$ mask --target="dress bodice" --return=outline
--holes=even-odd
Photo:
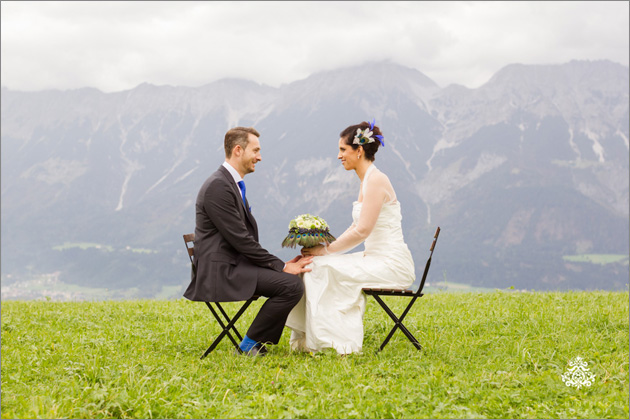
[[[391,252],[397,252],[400,247],[407,248],[402,231],[402,219],[400,203],[396,201],[383,204],[375,225],[372,231],[365,241],[365,251],[367,255],[374,252],[389,254]],[[354,223],[358,223],[360,213],[362,207],[362,203],[357,201],[353,205],[353,210],[352,214]]]
[[[396,200],[383,203],[375,225],[372,231],[365,241],[365,253],[368,254],[378,253],[382,255],[390,255],[395,253],[399,253],[401,249],[407,250],[402,230],[402,216],[400,203]],[[353,204],[353,210],[352,215],[354,224],[357,224],[360,215],[363,202],[355,201]],[[362,188],[364,195],[371,173],[377,168],[372,164],[365,175]]]

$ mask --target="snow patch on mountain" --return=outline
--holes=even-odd
[[[448,141],[443,137],[436,142],[433,148],[432,153],[430,157],[426,162],[427,167],[429,172],[433,169],[432,165],[432,161],[438,152],[442,150],[451,148],[457,146],[457,143]]]
[[[115,211],[119,211],[123,209],[124,198],[128,188],[129,183],[134,173],[144,168],[144,165],[137,161],[130,158],[125,150],[125,146],[129,139],[128,132],[121,120],[120,114],[118,117],[118,121],[120,129],[120,133],[121,143],[119,147],[120,157],[123,163],[125,176],[121,188],[117,206],[116,205]]]
[[[627,136],[619,129],[614,133],[622,138],[627,149],[630,149],[629,140],[628,136]]]
[[[595,153],[598,157],[599,162],[601,163],[605,162],[604,149],[599,140],[599,136],[588,128],[584,129],[584,133],[593,143],[592,148]]]
[[[467,172],[461,170],[465,158],[461,158],[454,162],[443,168],[436,168],[417,184],[417,192],[424,202],[430,204],[436,204],[450,198],[455,192],[476,180],[485,174],[502,165],[507,159],[505,156],[484,152],[479,157],[474,168]]]
[[[569,136],[569,144],[571,148],[576,155],[576,159],[577,161],[581,161],[581,153],[578,147],[574,141],[574,132],[572,128],[568,128]]]
[[[87,169],[87,165],[85,162],[76,160],[67,160],[59,158],[50,158],[45,161],[34,165],[25,171],[21,173],[20,178],[29,179],[44,182],[49,185],[60,184],[68,186],[73,181],[86,173]]]
[[[189,135],[185,136],[181,144],[175,151],[176,159],[172,166],[168,169],[160,179],[152,185],[148,189],[143,195],[143,196],[147,194],[160,184],[166,179],[183,163],[188,159],[188,151],[192,143],[193,134],[194,134],[199,124],[200,120],[199,118],[196,118],[193,124]]]
[[[198,169],[198,166],[196,166],[179,177],[174,181],[174,184],[176,184],[189,177],[192,173]]]
[[[397,157],[398,155],[398,157],[403,164],[407,173],[412,179],[414,182],[417,180],[416,176],[411,170],[411,162],[405,159],[401,153],[395,148],[394,144],[390,142],[388,145],[390,150],[392,150]]]
[[[320,173],[323,171],[328,171],[332,168],[335,161],[331,158],[318,158],[316,159],[301,159],[296,162],[294,166],[294,169],[298,176],[306,176],[306,177],[315,175]]]

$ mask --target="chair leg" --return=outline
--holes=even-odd
[[[225,318],[228,323],[230,319],[230,318],[220,304],[217,301],[216,305]],[[243,339],[239,332],[233,324],[232,328],[240,343]],[[251,303],[249,300],[245,305],[245,310],[247,307]],[[243,311],[244,313],[244,308]]]
[[[234,330],[238,338],[242,341],[241,336],[235,326],[235,324],[251,303],[254,300],[247,300],[231,320],[219,303],[215,302],[215,303],[228,322],[227,325],[223,323],[219,315],[209,302],[205,302],[211,311],[219,324],[223,330],[217,337],[201,357],[201,359],[205,358],[209,353],[213,351],[223,338],[227,335],[232,342],[236,349],[240,352],[239,342],[236,341],[230,332],[230,328]]]
[[[382,351],[389,341],[398,327],[401,330],[409,340],[419,351],[422,347],[417,340],[406,327],[403,323],[405,317],[414,303],[418,296],[414,296],[405,309],[399,319],[378,295],[372,295],[394,322],[395,324],[381,345],[378,351]]]

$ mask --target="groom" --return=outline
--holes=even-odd
[[[198,194],[196,203],[195,256],[191,282],[183,296],[194,301],[218,302],[246,300],[255,295],[268,297],[250,327],[240,345],[242,351],[250,355],[263,355],[267,352],[264,344],[277,344],[289,313],[302,297],[304,288],[300,273],[312,270],[305,266],[311,263],[312,257],[297,257],[285,263],[261,247],[258,241],[258,228],[247,200],[243,176],[255,171],[255,165],[261,160],[259,134],[254,128],[235,127],[226,133],[224,142],[225,162],[203,184]]]

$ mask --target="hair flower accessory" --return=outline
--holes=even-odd
[[[375,122],[374,118],[370,124],[369,128],[363,129],[358,128],[352,143],[362,145],[374,142],[376,137],[380,143],[384,148],[384,141],[382,135],[374,135],[373,133]]]

